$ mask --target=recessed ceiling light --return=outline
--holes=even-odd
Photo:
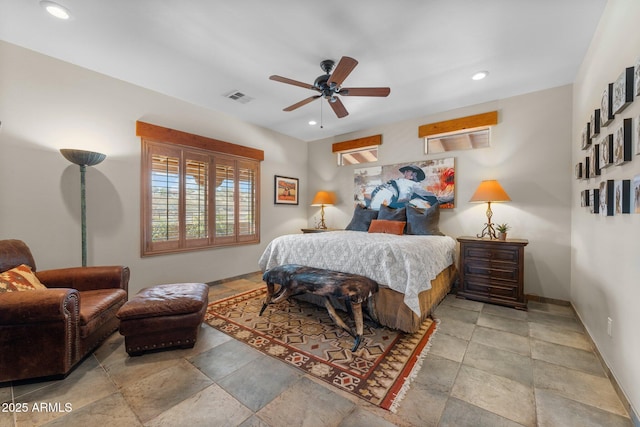
[[[312,126],[313,126],[317,124],[317,122],[315,120],[311,120],[307,123]]]
[[[43,0],[39,3],[48,13],[57,18],[61,19],[66,20],[70,19],[71,15],[69,10],[63,6],[59,4],[52,1],[48,1]]]
[[[473,80],[481,80],[485,78],[490,73],[487,71],[482,71],[475,73],[472,77]]]

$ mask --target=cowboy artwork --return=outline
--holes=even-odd
[[[424,209],[440,202],[440,208],[454,208],[454,187],[455,177],[454,158],[446,158],[444,159],[419,161],[408,164],[401,164],[355,169],[355,190],[354,199],[357,204],[361,204],[371,209],[378,210],[382,204],[394,208],[404,207],[408,204]]]

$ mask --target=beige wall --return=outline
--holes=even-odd
[[[467,202],[482,179],[498,179],[514,202],[493,205],[493,222],[508,222],[512,227],[510,237],[529,239],[525,252],[525,293],[566,300],[570,299],[570,257],[571,149],[571,108],[572,86],[561,87],[382,126],[309,144],[309,197],[320,189],[337,190],[340,200],[339,205],[325,209],[329,227],[343,227],[347,225],[353,212],[353,166],[338,167],[335,155],[331,151],[331,143],[381,133],[383,142],[379,150],[379,162],[371,164],[387,165],[431,158],[454,156],[456,171],[456,209],[441,211],[441,230],[450,236],[475,235],[481,231],[486,218],[486,205]],[[423,124],[485,112],[495,110],[499,112],[499,124],[492,130],[491,147],[479,150],[454,152],[447,155],[428,156],[424,154],[424,141],[417,137],[419,126]],[[319,216],[319,208],[309,207],[309,225],[313,226]]]
[[[636,99],[604,131],[609,133],[625,118],[633,118],[634,138],[633,160],[628,164],[606,168],[600,177],[586,181],[572,180],[572,226],[571,299],[600,352],[635,409],[636,415],[640,409],[640,334],[637,329],[640,324],[640,311],[637,304],[640,299],[640,215],[636,214],[608,217],[590,214],[587,209],[580,207],[580,192],[585,189],[596,188],[602,180],[632,179],[640,173],[640,158],[636,149],[638,118],[640,114],[640,99]],[[608,83],[614,82],[626,67],[633,66],[640,57],[640,35],[637,18],[640,14],[640,3],[636,0],[609,0],[593,40],[577,76],[574,88],[572,153],[573,165],[584,158],[586,152],[580,149],[581,132],[592,111],[599,107],[602,93]],[[611,337],[607,333],[607,317],[613,320]]]
[[[220,279],[258,270],[257,260],[267,243],[277,235],[297,231],[306,224],[306,180],[300,179],[302,194],[300,206],[273,206],[273,174],[303,178],[306,173],[307,149],[303,142],[245,123],[226,115],[202,108],[0,41],[0,228],[0,238],[23,239],[32,249],[39,269],[79,265],[81,260],[79,168],[65,160],[58,152],[58,148],[77,148],[107,153],[104,163],[87,169],[88,265],[125,264],[131,268],[132,276],[130,288],[134,292],[150,284],[190,281],[200,282]],[[140,258],[140,212],[140,140],[135,134],[135,123],[138,119],[143,121],[265,150],[265,160],[262,164],[261,213],[262,244],[200,251],[191,253]]]

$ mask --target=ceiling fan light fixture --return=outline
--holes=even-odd
[[[59,19],[66,20],[71,19],[71,14],[69,10],[65,7],[59,4],[52,1],[42,0],[39,5],[44,8],[49,14]]]
[[[478,71],[480,72],[476,72],[472,77],[472,80],[479,81],[477,80],[481,80],[487,77],[489,73],[488,71]]]

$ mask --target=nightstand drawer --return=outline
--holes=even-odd
[[[485,262],[468,262],[463,265],[464,274],[469,275],[480,276],[486,278],[492,278],[517,282],[519,279],[519,270],[517,264],[513,265],[501,263]]]
[[[505,262],[518,263],[519,259],[518,260],[519,253],[517,248],[508,247],[500,248],[489,248],[485,246],[465,245],[464,250],[464,257],[469,258],[491,260],[501,261]]]
[[[517,301],[519,297],[519,290],[517,285],[510,284],[492,280],[487,283],[487,281],[482,279],[478,280],[468,276],[465,281],[465,292],[474,294],[490,298],[504,299]]]

